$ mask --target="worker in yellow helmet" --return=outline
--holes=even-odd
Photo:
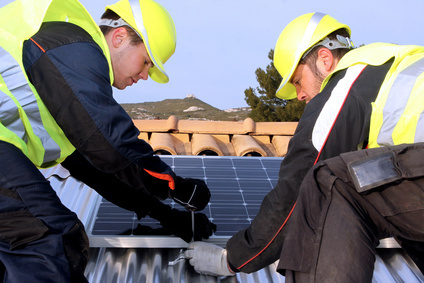
[[[83,6],[76,0],[16,0],[0,8],[0,159],[0,278],[3,282],[85,282],[84,272],[88,255],[88,239],[83,226],[75,214],[64,206],[38,169],[61,164],[76,178],[84,182],[110,201],[137,214],[139,218],[148,215],[156,219],[172,233],[187,241],[209,237],[216,228],[203,213],[195,213],[195,236],[192,230],[192,211],[202,210],[209,202],[210,192],[204,181],[177,176],[168,165],[155,155],[147,142],[138,138],[139,132],[128,115],[112,96],[112,86],[123,89],[149,77],[158,82],[165,83],[169,80],[164,64],[174,52],[176,45],[176,33],[172,18],[163,6],[152,0],[122,0],[107,7],[98,26]],[[176,210],[160,201],[171,197],[187,209]]]
[[[281,166],[278,184],[264,199],[258,214],[247,229],[238,232],[228,241],[225,248],[202,242],[192,242],[185,253],[197,272],[212,275],[232,275],[237,272],[254,272],[278,260],[278,271],[286,276],[286,282],[372,282],[376,246],[382,238],[393,237],[411,257],[423,273],[424,270],[424,140],[424,47],[376,43],[354,49],[350,37],[351,31],[348,26],[323,13],[309,13],[296,18],[282,31],[275,47],[274,63],[283,80],[276,94],[279,98],[305,100],[307,104]]]

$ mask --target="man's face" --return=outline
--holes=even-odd
[[[153,65],[148,54],[146,49],[143,43],[135,45],[131,45],[129,38],[126,38],[116,50],[111,55],[112,64],[114,76],[113,86],[121,90],[138,82],[139,79],[147,80],[149,70]]]
[[[321,85],[323,80],[313,73],[310,68],[307,64],[299,64],[296,69],[290,81],[295,88],[297,93],[297,97],[299,101],[305,100],[307,103],[320,92]]]

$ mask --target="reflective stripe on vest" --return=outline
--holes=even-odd
[[[352,67],[347,69],[345,75],[337,84],[333,90],[330,97],[323,107],[315,123],[312,134],[312,143],[317,151],[320,152],[325,144],[337,119],[340,112],[349,93],[351,87],[360,75],[364,69],[365,69],[366,65],[356,65]]]
[[[7,95],[7,94],[0,90],[0,102],[1,100],[0,109],[0,120],[3,125],[17,135],[18,137],[26,142],[25,130],[24,126],[22,122],[19,118],[19,112],[12,98]],[[1,75],[1,69],[0,72]]]
[[[36,98],[27,81],[18,62],[7,52],[0,46],[0,73],[8,89],[15,99],[11,97],[3,92],[0,93],[0,111],[1,123],[8,129],[17,135],[21,139],[28,143],[28,134],[22,120],[21,115],[25,115],[30,124],[31,130],[40,140],[45,151],[42,164],[50,162],[60,158],[61,147],[53,140],[45,129],[42,121],[39,108],[37,104]],[[25,114],[19,112],[19,107],[23,110]]]
[[[381,43],[375,43],[352,50],[342,58],[333,72],[324,81],[321,87],[321,91],[325,87],[333,74],[341,70],[349,68],[357,64],[365,64],[373,66],[379,66],[393,59],[391,67],[386,76],[381,86],[376,100],[372,105],[372,110],[370,122],[369,142],[368,147],[373,148],[382,146],[395,145],[405,143],[409,143],[424,142],[424,119],[423,115],[424,111],[424,47],[415,45],[400,45]]]
[[[417,78],[424,72],[424,58],[422,58],[400,72],[396,77],[390,90],[382,112],[383,118],[383,124],[378,133],[377,142],[379,146],[387,146],[402,143],[424,142],[424,130],[415,130],[418,129],[424,129],[423,113],[424,109],[422,102],[416,101],[416,95],[424,96],[422,92],[414,94],[413,89],[417,82]]]
[[[38,30],[43,22],[52,22],[57,21],[73,23],[87,31],[102,49],[109,65],[109,72],[111,85],[113,81],[113,71],[111,65],[109,50],[105,39],[100,29],[88,12],[77,0],[40,0],[36,1],[16,0],[0,8],[0,66],[0,140],[14,144],[38,167],[43,168],[53,166],[61,162],[75,150],[38,95],[34,87],[27,79],[22,63],[23,42],[33,36]]]

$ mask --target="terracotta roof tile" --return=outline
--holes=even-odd
[[[274,136],[272,139],[272,143],[274,147],[276,150],[277,154],[276,156],[282,157],[286,155],[287,154],[287,150],[288,144],[291,138],[291,136]]]
[[[181,132],[199,133],[210,134],[243,134],[248,133],[244,129],[244,123],[242,122],[213,121],[208,121],[180,120],[178,123],[178,131]]]
[[[240,156],[249,155],[272,156],[286,156],[288,143],[294,132],[297,126],[297,122],[255,122],[250,118],[238,122],[224,121],[178,120],[175,116],[171,116],[166,120],[134,120],[134,124],[138,127],[141,133],[139,137],[149,142],[153,149],[158,154],[189,155],[199,155]]]
[[[169,133],[152,133],[150,140],[150,144],[154,151],[154,152],[163,151],[168,152],[173,155],[177,155],[177,152],[174,145],[174,141],[172,137]]]
[[[276,150],[271,142],[271,136],[265,135],[263,136],[252,136],[261,147],[267,154],[267,156],[269,156],[273,157],[278,156]]]
[[[234,135],[232,141],[235,151],[237,156],[267,156],[267,154],[256,141],[252,136],[246,135]]]
[[[153,132],[166,132],[175,131],[177,130],[177,126],[178,120],[175,116],[171,116],[166,120],[133,120],[135,125],[140,129],[141,128],[146,130],[144,131]]]
[[[230,140],[230,135],[213,135],[213,136],[218,144],[222,152],[225,156],[234,156],[236,155],[233,145]]]
[[[279,135],[292,136],[294,133],[298,123],[296,122],[257,122],[256,125],[256,129],[255,134],[258,135]]]
[[[208,151],[210,151],[214,153],[219,156],[223,156],[223,154],[220,148],[220,147],[215,139],[212,135],[204,134],[193,134],[192,141],[192,154],[195,155],[208,155]]]
[[[192,155],[192,151],[189,134],[171,134],[172,137],[174,142],[174,146],[176,150],[178,155]]]

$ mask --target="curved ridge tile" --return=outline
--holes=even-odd
[[[150,144],[153,149],[154,153],[155,152],[162,150],[169,152],[172,155],[177,155],[177,153],[174,146],[174,142],[170,133],[152,133],[152,135],[150,139]]]
[[[213,136],[206,134],[193,134],[192,141],[192,151],[193,155],[198,155],[201,153],[209,150],[214,152],[219,156],[223,156],[223,154],[218,144]]]
[[[277,153],[277,156],[282,157],[284,157],[287,153],[288,145],[291,138],[291,136],[274,136],[272,139],[272,143]]]
[[[232,140],[233,146],[238,157],[239,156],[244,156],[247,154],[252,153],[256,153],[260,155],[261,156],[265,157],[269,156],[267,154],[256,141],[252,136],[246,135],[234,135]]]

